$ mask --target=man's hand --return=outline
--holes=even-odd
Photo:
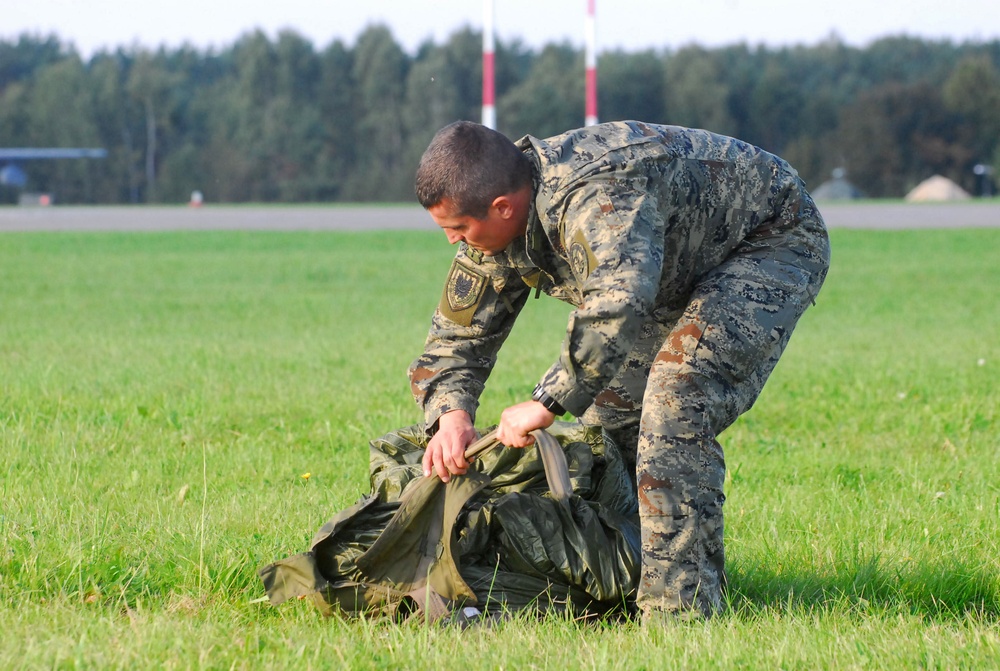
[[[464,453],[467,447],[478,438],[469,413],[462,410],[455,410],[439,416],[438,430],[428,443],[422,463],[424,475],[429,476],[436,473],[443,482],[449,482],[451,475],[466,474],[470,463],[465,459]]]
[[[539,402],[531,400],[509,407],[502,412],[500,421],[497,431],[498,440],[509,447],[526,447],[534,444],[534,437],[528,434],[533,430],[549,428],[557,417]]]

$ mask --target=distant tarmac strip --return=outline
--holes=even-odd
[[[428,214],[416,205],[316,205],[300,206],[206,205],[201,207],[171,206],[55,206],[44,207],[14,206],[0,207],[0,232],[55,231],[134,231],[213,230],[303,231],[434,230],[434,225]],[[820,203],[820,209],[829,227],[890,230],[944,228],[976,228],[1000,226],[1000,200],[981,202],[908,204],[896,202]]]

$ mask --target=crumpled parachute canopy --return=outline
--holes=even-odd
[[[572,609],[576,613],[603,613],[626,610],[633,601],[640,567],[640,539],[635,491],[616,447],[604,438],[600,429],[573,422],[557,422],[548,431],[564,454],[572,493],[563,501],[552,497],[538,448],[512,449],[500,445],[478,457],[467,475],[454,477],[447,483],[422,475],[421,464],[427,438],[422,426],[410,426],[370,441],[370,494],[338,514],[318,531],[310,551],[267,565],[259,572],[272,605],[293,597],[311,597],[325,614],[445,618],[470,606],[487,615],[531,609],[537,611]]]

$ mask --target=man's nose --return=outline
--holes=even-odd
[[[450,244],[455,244],[463,240],[462,236],[458,233],[451,231],[446,231],[446,235],[448,240]]]

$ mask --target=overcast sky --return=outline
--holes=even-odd
[[[25,32],[42,36],[53,34],[72,44],[87,58],[97,49],[135,45],[176,47],[186,43],[202,49],[228,47],[242,34],[259,27],[272,37],[281,29],[290,27],[321,49],[337,38],[352,46],[364,27],[377,22],[388,26],[402,46],[411,53],[427,38],[440,43],[461,26],[480,27],[482,19],[482,0],[0,0],[0,38],[11,39]],[[862,46],[881,36],[903,34],[935,39],[986,41],[1000,38],[1000,0],[721,0],[597,0],[599,51],[614,49],[675,48],[696,42],[709,47],[742,42],[754,45],[814,44],[834,33],[851,45]],[[501,40],[519,39],[532,48],[566,39],[581,45],[586,0],[495,0],[496,31]]]

